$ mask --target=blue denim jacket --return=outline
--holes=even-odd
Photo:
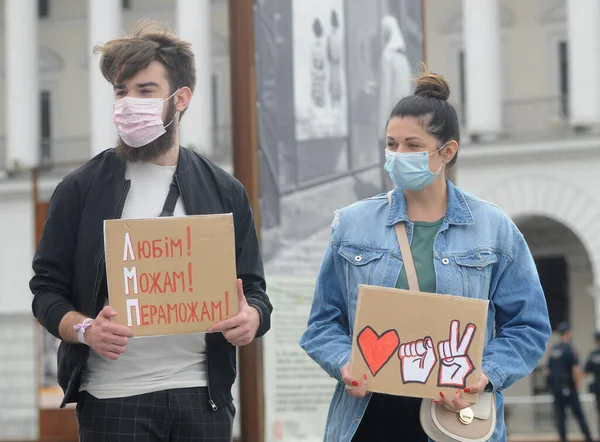
[[[434,241],[434,263],[438,293],[490,300],[487,329],[482,368],[493,385],[496,396],[498,423],[491,441],[506,441],[503,399],[501,391],[532,372],[544,353],[551,331],[546,303],[533,258],[521,233],[508,216],[497,207],[463,191],[448,181],[448,206],[446,216]],[[332,235],[318,276],[312,308],[307,327],[300,340],[300,345],[328,374],[339,381],[330,406],[324,438],[326,442],[350,442],[369,403],[370,394],[359,400],[346,393],[340,375],[341,368],[349,362],[358,289],[359,284],[394,287],[402,267],[402,258],[393,225],[405,221],[408,238],[412,241],[413,225],[407,218],[405,195],[398,188],[393,191],[391,207],[385,194],[355,203],[337,212],[332,225]]]

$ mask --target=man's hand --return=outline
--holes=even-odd
[[[360,381],[360,382],[356,380],[351,376],[349,366],[349,362],[341,369],[341,373],[343,381],[345,385],[346,391],[352,396],[357,398],[361,398],[365,396],[367,392],[368,385],[367,384],[367,376],[365,373]]]
[[[584,377],[582,371],[578,365],[574,365],[572,369],[573,378],[574,382],[575,390],[578,391]]]
[[[209,328],[208,333],[222,332],[229,343],[235,346],[243,346],[253,342],[260,324],[260,316],[258,310],[253,307],[249,306],[245,297],[241,279],[237,279],[238,305],[238,314],[232,318],[220,322]]]
[[[91,325],[84,333],[84,340],[95,352],[103,356],[112,360],[116,360],[125,352],[127,343],[129,338],[133,337],[133,333],[128,327],[112,323],[112,318],[116,316],[116,311],[109,306],[105,306]]]

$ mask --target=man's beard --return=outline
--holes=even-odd
[[[135,163],[138,162],[150,162],[163,155],[172,147],[175,137],[175,127],[176,123],[174,119],[176,115],[176,111],[171,99],[167,103],[168,106],[165,120],[167,124],[172,123],[164,129],[166,132],[153,141],[141,147],[132,147],[128,145],[119,136],[116,151],[119,156],[126,161]]]

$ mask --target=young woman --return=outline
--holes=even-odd
[[[338,379],[339,383],[332,400],[326,427],[325,441],[337,442],[390,441],[428,441],[419,423],[420,399],[367,393],[368,386],[365,378],[355,379],[348,372],[359,283],[408,289],[394,224],[405,222],[421,291],[442,293],[490,300],[481,379],[466,389],[471,392],[494,391],[496,395],[498,423],[491,441],[507,440],[501,391],[532,372],[545,350],[551,331],[545,299],[533,259],[524,238],[510,218],[497,207],[463,191],[447,179],[448,169],[456,163],[460,138],[457,114],[448,102],[449,88],[444,78],[434,74],[424,74],[417,81],[414,95],[403,98],[393,109],[387,125],[386,170],[396,185],[390,205],[385,194],[362,201],[338,211],[332,224],[332,236],[321,267],[308,326],[301,339],[300,345],[328,374]],[[459,410],[468,406],[458,390],[454,395],[440,395],[439,401],[450,409]]]

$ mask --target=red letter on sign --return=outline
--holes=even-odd
[[[148,315],[147,311],[148,305],[142,305],[140,309],[141,311],[141,318],[142,320],[141,325],[144,326],[150,325],[150,323],[146,320],[148,319]]]

